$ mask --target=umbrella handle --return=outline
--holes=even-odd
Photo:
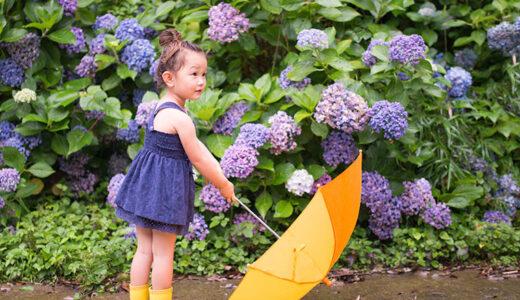
[[[280,239],[280,236],[271,228],[259,217],[254,213],[242,202],[237,198],[235,196],[234,199],[235,200],[241,205],[254,217],[266,228],[274,235],[279,239]]]

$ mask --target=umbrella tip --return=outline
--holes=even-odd
[[[322,281],[329,287],[331,287],[333,284],[326,276]]]

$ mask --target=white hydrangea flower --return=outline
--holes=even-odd
[[[194,180],[198,180],[197,179],[200,174],[195,168],[195,167],[192,168],[193,172],[193,176]]]
[[[434,15],[435,14],[435,10],[433,8],[429,7],[423,7],[417,12],[422,16],[426,16],[430,17]]]
[[[301,196],[305,193],[309,193],[311,191],[314,181],[313,176],[308,173],[306,169],[301,169],[293,172],[293,173],[285,185],[288,191],[296,195]]]
[[[14,98],[15,102],[22,103],[28,103],[32,101],[36,100],[36,93],[30,89],[26,88],[23,89],[15,94]]]

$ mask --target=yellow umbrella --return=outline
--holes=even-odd
[[[321,187],[316,193],[305,209],[287,230],[259,259],[249,266],[245,276],[230,298],[234,300],[274,299],[300,299],[311,290],[314,286],[323,281],[330,286],[330,282],[326,277],[329,271],[337,260],[348,242],[357,221],[359,211],[361,194],[362,162],[361,150],[358,158],[342,173],[329,183]]]

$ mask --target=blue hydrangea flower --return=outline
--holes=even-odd
[[[397,61],[405,65],[409,64],[413,66],[414,65],[419,63],[419,59],[426,58],[424,54],[426,50],[426,46],[422,37],[416,34],[409,35],[411,36],[403,35],[399,35],[394,37],[389,44],[389,55],[391,61]]]
[[[17,187],[20,181],[20,175],[18,171],[16,169],[12,168],[3,168],[5,169],[0,169],[0,191],[9,192],[13,192],[17,190]]]
[[[506,214],[513,219],[516,214],[518,208],[520,208],[520,200],[518,200],[515,196],[511,195],[507,195],[503,197],[502,196],[502,200],[505,204],[506,208]]]
[[[107,188],[108,194],[107,199],[107,203],[114,208],[118,206],[115,204],[115,200],[125,177],[125,175],[121,173],[118,173],[111,178],[109,184]]]
[[[512,173],[509,174],[500,176],[498,180],[498,191],[497,189],[498,196],[515,195],[516,195],[520,196],[520,187],[514,178]]]
[[[452,221],[450,213],[450,208],[444,203],[437,203],[433,202],[428,205],[425,209],[421,215],[422,219],[429,224],[437,229],[443,229],[451,225]]]
[[[94,187],[98,180],[98,178],[95,174],[88,170],[85,170],[83,175],[78,177],[67,176],[67,184],[70,186],[71,190],[74,194],[75,198],[79,198],[79,192],[83,192],[87,194],[91,194],[94,190]]]
[[[61,155],[58,159],[59,165],[59,169],[63,172],[72,177],[79,177],[84,175],[86,169],[85,167],[88,162],[88,156],[80,152],[76,152],[70,155],[67,159]]]
[[[321,187],[327,184],[332,180],[331,176],[325,173],[323,175],[314,182],[311,190],[309,193],[314,195],[319,189]]]
[[[33,33],[28,33],[23,37],[15,42],[7,43],[6,48],[12,59],[23,68],[26,69],[31,67],[34,61],[39,57],[40,51],[40,37]]]
[[[511,24],[505,21],[487,30],[487,37],[489,48],[495,50],[500,50],[506,53],[512,54],[520,43],[520,25],[515,24]]]
[[[416,215],[422,212],[427,206],[429,204],[435,203],[431,190],[431,185],[426,179],[422,178],[420,179],[416,179],[412,182],[405,181],[403,184],[406,190],[401,194],[402,204],[402,213],[409,215]]]
[[[230,205],[224,197],[222,196],[217,188],[211,184],[206,184],[202,189],[200,193],[199,198],[201,200],[205,203],[205,209],[209,210],[216,213],[226,212],[230,207]]]
[[[0,60],[0,78],[2,83],[9,86],[14,87],[20,87],[24,81],[25,77],[23,67],[18,64],[11,58],[8,58]]]
[[[233,131],[236,127],[240,121],[244,113],[250,109],[244,102],[238,102],[231,105],[224,114],[219,117],[213,124],[212,128],[215,133],[219,133],[227,135],[231,135]]]
[[[482,221],[492,223],[499,224],[503,222],[509,225],[511,225],[511,221],[509,217],[501,211],[494,211],[490,210],[485,212]]]
[[[403,72],[397,72],[396,75],[400,80],[405,81],[409,80],[410,78],[411,77],[407,74]]]
[[[290,116],[284,111],[280,111],[270,117],[268,121],[270,125],[269,130],[269,140],[272,145],[270,152],[276,155],[278,155],[285,151],[290,151],[294,149],[297,145],[294,140],[296,136],[301,134],[301,128],[295,124],[294,119]]]
[[[203,241],[209,233],[208,226],[205,221],[204,216],[198,213],[195,213],[193,217],[193,221],[189,223],[189,228],[188,233],[184,237],[191,241],[196,240]]]
[[[470,48],[466,48],[461,51],[458,51],[455,55],[455,61],[457,65],[465,69],[472,69],[476,62],[478,57],[476,53],[471,49]]]
[[[453,98],[458,99],[464,98],[466,94],[472,83],[472,78],[470,73],[464,69],[460,67],[453,67],[448,70],[445,76],[445,78],[451,82],[452,86],[451,88],[447,87],[448,95]]]
[[[96,17],[96,20],[93,26],[92,26],[94,30],[97,30],[103,28],[110,30],[114,29],[117,26],[118,22],[117,18],[113,15],[109,13],[105,14],[106,15]]]
[[[354,142],[352,136],[344,132],[332,131],[321,143],[323,150],[323,158],[328,165],[335,166],[343,162],[347,165],[353,162],[358,155],[359,151]]]
[[[375,103],[372,109],[372,116],[369,123],[372,129],[378,133],[382,131],[384,133],[384,137],[390,141],[397,140],[402,137],[408,128],[407,117],[407,113],[402,105],[398,102],[388,102],[386,99]]]
[[[362,61],[366,66],[371,67],[377,63],[377,58],[372,55],[371,50],[374,46],[379,45],[387,45],[388,47],[388,43],[386,43],[382,40],[380,39],[376,39],[371,41],[365,52],[363,52],[362,57],[361,56]]]
[[[140,104],[139,105],[135,116],[135,120],[138,125],[142,127],[146,127],[148,119],[150,118],[153,111],[159,101],[160,100],[154,100],[150,102],[144,102]]]
[[[369,172],[364,171],[362,174],[362,179],[361,202],[370,208],[375,205],[379,202],[388,202],[392,196],[388,180],[384,176],[380,175],[377,171]]]
[[[4,121],[0,122],[0,140],[5,140],[9,138],[14,136],[15,132],[13,130],[17,127],[12,123],[11,123],[8,121]]]
[[[122,21],[117,28],[115,33],[115,37],[119,39],[121,42],[128,39],[128,43],[131,43],[136,40],[145,38],[144,29],[138,22],[136,18],[129,18]]]
[[[140,72],[149,67],[153,61],[155,57],[155,51],[153,45],[151,45],[149,40],[143,39],[136,39],[132,44],[125,47],[121,57],[121,61],[127,65],[131,69]]]
[[[79,53],[86,45],[84,34],[81,28],[75,27],[71,27],[71,32],[75,35],[76,39],[75,43],[73,44],[67,44],[69,43],[64,44],[60,43],[58,44],[60,48],[65,49],[68,54],[77,53]]]
[[[369,229],[381,240],[389,239],[393,238],[393,233],[394,229],[399,227],[399,220],[401,216],[401,197],[391,197],[387,199],[382,199],[382,201],[375,202],[370,208],[371,212],[369,219]]]
[[[154,81],[156,81],[155,74],[157,68],[159,63],[159,59],[157,59],[150,65],[149,74],[153,77]]]
[[[25,142],[21,137],[17,136],[13,136],[13,137],[1,141],[3,145],[2,144],[3,147],[8,146],[16,148],[21,154],[23,154],[25,158],[25,162],[27,162],[27,160],[30,154],[30,151],[25,147],[24,146]],[[3,153],[0,153],[0,157],[1,155],[3,160]]]
[[[239,36],[239,32],[246,32],[250,27],[249,19],[245,17],[245,13],[240,13],[240,11],[232,6],[228,3],[221,2],[216,6],[212,6],[208,12],[209,22],[208,34],[210,39],[218,41],[221,44],[237,40]]]
[[[85,55],[81,60],[80,64],[78,64],[75,68],[75,72],[81,77],[92,77],[94,74],[97,68],[97,64],[93,56]]]
[[[102,33],[100,34],[99,34],[94,38],[92,40],[89,46],[89,53],[93,56],[95,56],[97,54],[101,54],[105,53],[106,50],[104,46],[104,41],[106,34]]]
[[[139,132],[140,134],[139,124],[134,120],[130,120],[128,123],[127,129],[122,128],[118,129],[117,135],[117,139],[122,141],[126,141],[130,143],[135,143],[139,142],[140,138]]]
[[[78,5],[77,0],[58,0],[58,2],[63,8],[64,15],[69,16],[73,16],[77,9]]]
[[[243,144],[248,145],[255,148],[258,148],[264,145],[268,141],[269,137],[269,129],[262,124],[244,123],[240,128],[240,132],[236,140],[235,139],[235,144]]]
[[[238,144],[234,144],[229,147],[225,152],[221,160],[221,166],[225,176],[227,177],[246,178],[253,171],[255,166],[258,165],[258,161],[257,156],[259,154],[257,150],[251,146]]]
[[[304,30],[300,31],[297,37],[297,46],[304,47],[309,46],[313,48],[317,48],[322,50],[328,48],[328,38],[325,32],[321,30],[315,29],[310,29],[308,30]]]

